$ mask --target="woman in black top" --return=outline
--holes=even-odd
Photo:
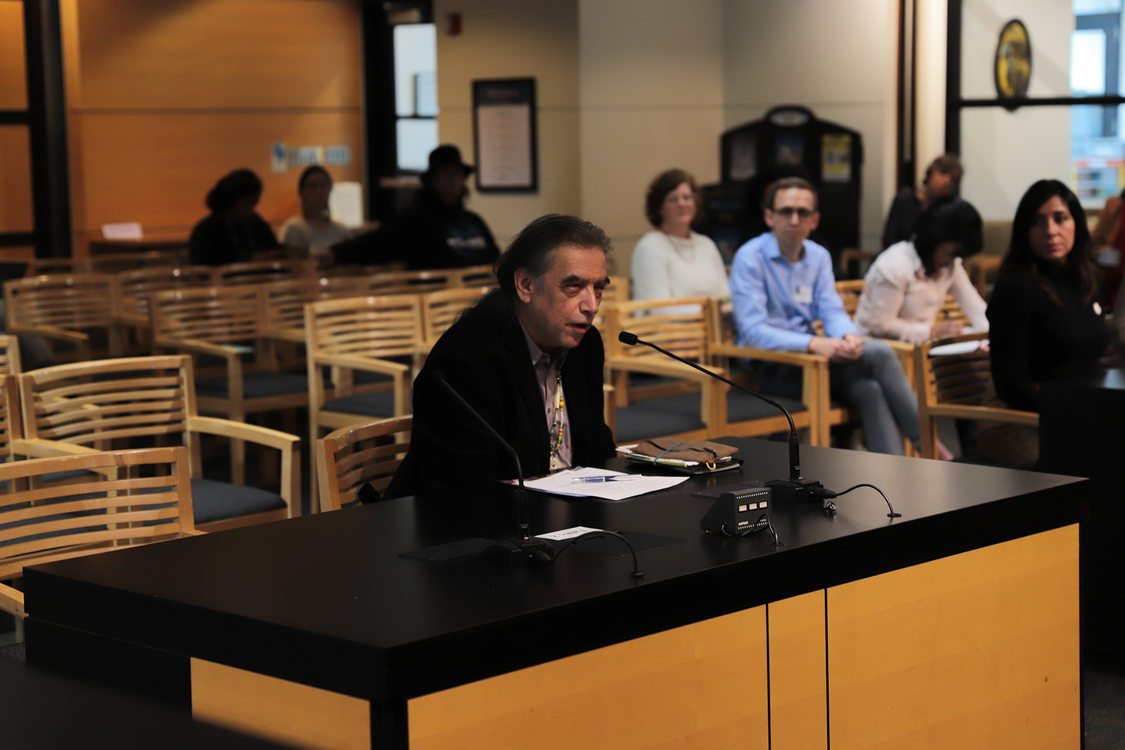
[[[1086,216],[1075,194],[1058,180],[1041,180],[1032,185],[1021,199],[1014,218],[1009,250],[1003,261],[989,306],[991,367],[995,396],[986,399],[986,404],[1027,411],[1039,412],[1039,383],[1093,371],[1106,348],[1109,338],[1102,310],[1096,300],[1097,283]],[[1038,430],[1032,427],[989,423],[980,430],[980,451],[985,458],[1006,465],[1029,468],[1038,461]]]
[[[262,194],[262,183],[256,174],[248,169],[237,169],[222,177],[207,194],[205,202],[211,213],[194,227],[189,239],[190,262],[194,265],[217,265],[251,260],[257,252],[279,249],[279,244],[271,228],[254,210]]]

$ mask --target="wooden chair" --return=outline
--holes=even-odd
[[[212,284],[222,286],[253,284],[291,279],[314,274],[316,269],[316,261],[301,259],[278,259],[276,260],[260,260],[226,264],[213,268]]]
[[[878,255],[879,251],[869,251],[856,248],[845,248],[840,253],[838,266],[836,272],[837,278],[846,279],[863,279],[867,268]],[[851,273],[854,266],[856,273]]]
[[[461,273],[456,269],[426,269],[410,271],[389,271],[364,277],[364,286],[361,293],[381,295],[408,293],[418,294],[452,288],[461,286]]]
[[[945,417],[976,421],[984,420],[1037,426],[1039,414],[1031,412],[982,406],[983,398],[991,378],[989,352],[978,347],[979,343],[988,339],[988,332],[977,332],[923,342],[915,350],[916,389],[919,401],[919,417],[921,428],[921,456],[929,458],[937,458],[937,419]],[[934,356],[934,348],[960,344],[958,352]]]
[[[169,251],[160,251],[156,250],[98,254],[92,255],[82,260],[83,271],[90,272],[118,274],[125,271],[159,267],[174,267],[184,265],[188,262],[188,250],[184,248],[179,250]]]
[[[0,494],[0,580],[9,582],[21,576],[25,567],[195,534],[187,449],[175,447],[103,452],[0,463],[0,482],[33,488]],[[26,617],[23,593],[10,584],[0,584],[0,608],[21,619]],[[41,487],[31,479],[64,472],[82,472],[83,481]]]
[[[87,360],[95,356],[120,355],[124,347],[123,328],[116,319],[114,301],[117,295],[115,280],[112,275],[89,273],[29,277],[4,282],[4,294],[8,333],[36,335],[67,348],[70,359]],[[57,356],[67,356],[57,347],[53,347]]]
[[[1003,259],[1003,255],[979,253],[965,260],[965,268],[982,298],[988,300],[991,287],[990,280],[998,271]]]
[[[473,288],[482,287],[494,288],[498,285],[493,265],[479,265],[462,268],[455,270],[455,285],[459,287]]]
[[[261,293],[254,285],[161,291],[153,294],[151,311],[154,348],[159,352],[172,351],[191,354],[196,358],[195,386],[199,412],[224,416],[243,423],[248,415],[301,408],[308,404],[308,385],[304,371],[278,371],[271,369],[270,346],[262,331]],[[231,438],[232,476],[237,484],[244,483],[245,448],[241,440]]]
[[[189,449],[191,475],[196,499],[196,525],[213,530],[299,515],[299,437],[226,419],[198,416],[191,358],[183,354],[102,360],[43,368],[20,376],[23,435],[12,442],[15,455],[38,457],[79,454],[172,438],[178,439]],[[280,453],[279,491],[275,492],[244,486],[239,476],[233,484],[204,478],[199,436],[204,434],[248,441]]]
[[[607,378],[612,385],[616,403],[611,425],[618,443],[630,443],[641,439],[668,437],[684,440],[702,439],[719,435],[720,419],[717,403],[723,392],[721,384],[710,377],[642,345],[628,346],[617,341],[620,331],[630,331],[686,359],[707,365],[706,297],[690,298],[621,302],[606,308],[605,338]]]
[[[0,334],[0,375],[5,374],[19,374],[22,370],[18,340],[16,336],[5,334]]]
[[[21,421],[19,405],[19,389],[17,377],[13,374],[1,374],[0,379],[0,463],[9,462],[14,459],[13,441],[22,437]]]
[[[304,368],[306,364],[303,353],[305,341],[304,318],[304,308],[306,304],[319,300],[355,296],[359,285],[354,278],[344,276],[332,277],[314,275],[300,278],[264,283],[259,286],[262,320],[261,325],[263,350],[263,364],[272,369]]]
[[[405,456],[410,444],[412,416],[400,417],[359,424],[337,429],[318,441],[316,453],[321,512],[336,510],[356,502],[356,492],[367,482],[381,492],[387,487]]]
[[[802,391],[799,400],[766,394],[786,407],[791,412],[797,430],[807,430],[809,443],[813,445],[829,445],[829,439],[820,422],[821,411],[827,406],[828,372],[828,360],[821,356],[804,353],[775,351],[739,346],[729,298],[710,299],[708,342],[709,354],[728,371],[734,370],[734,362],[747,360],[773,362],[800,368],[802,379]],[[737,394],[738,407],[729,406],[725,411],[725,421],[720,427],[720,434],[746,436],[763,435],[788,430],[788,420],[774,408],[745,394]],[[753,382],[745,382],[753,389]]]
[[[213,272],[211,268],[203,266],[183,266],[159,264],[147,267],[123,271],[116,274],[118,291],[115,314],[120,324],[127,329],[135,332],[138,348],[146,352],[151,352],[151,323],[150,298],[154,292],[175,289],[206,287],[210,284]]]
[[[854,318],[859,305],[859,301],[865,286],[865,281],[862,279],[837,281],[835,285],[836,290],[840,297],[845,311],[850,317]]]
[[[397,294],[393,295],[325,300],[305,305],[305,318],[310,444],[315,444],[322,429],[334,429],[381,418],[410,414],[411,362],[422,342],[422,309],[419,295]],[[321,373],[326,367],[329,372],[328,385]]]
[[[490,290],[486,287],[477,287],[440,290],[421,295],[423,328],[420,356],[414,367],[419,369],[429,351],[441,336],[460,316],[463,312],[473,306]]]

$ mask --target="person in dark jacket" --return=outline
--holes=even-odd
[[[908,187],[898,193],[891,205],[883,232],[881,251],[899,242],[911,240],[914,236],[916,223],[926,209],[937,202],[957,195],[964,171],[962,163],[956,155],[945,154],[931,161],[926,170],[922,185],[916,189]]]
[[[1110,340],[1104,312],[1096,298],[1098,286],[1086,216],[1077,196],[1059,180],[1039,180],[1028,189],[1018,205],[1012,226],[1010,247],[1003,260],[987,311],[990,327],[990,361],[993,387],[985,398],[985,405],[1024,411],[1039,412],[1039,384],[1045,381],[1080,376],[1094,372]],[[1038,460],[1038,427],[1000,423],[982,423],[979,432],[980,452],[987,461],[1017,468],[1033,468]]]
[[[467,194],[466,179],[473,171],[473,166],[464,163],[456,146],[442,145],[430,152],[428,170],[421,176],[422,186],[409,206],[379,229],[333,246],[335,263],[369,265],[403,262],[408,269],[460,268],[494,263],[499,255],[499,250],[487,225],[480,216],[463,206]]]
[[[192,265],[218,265],[252,260],[256,253],[278,249],[279,244],[271,228],[254,210],[262,194],[262,182],[250,169],[236,169],[220,179],[208,193],[205,202],[211,213],[194,227],[189,238],[190,261]]]
[[[386,492],[390,497],[414,494],[449,496],[449,492],[519,475],[510,454],[447,390],[442,378],[514,447],[525,476],[534,476],[570,466],[599,465],[614,454],[614,440],[603,413],[603,344],[593,324],[608,277],[606,259],[609,242],[601,228],[572,216],[549,215],[533,221],[514,240],[498,264],[499,287],[463,315],[436,343],[414,383],[411,447]]]

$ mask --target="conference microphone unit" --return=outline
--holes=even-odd
[[[466,412],[472,415],[494,438],[502,446],[509,452],[515,463],[518,480],[517,494],[518,536],[514,538],[499,540],[485,549],[483,555],[486,560],[510,567],[530,567],[552,563],[554,559],[553,547],[544,540],[531,538],[529,534],[528,506],[522,466],[517,453],[512,445],[502,437],[498,431],[446,380],[443,372],[435,371],[433,375]]]
[[[643,344],[666,356],[705,374],[738,390],[756,398],[774,407],[784,414],[789,423],[789,478],[768,480],[764,484],[772,490],[772,499],[776,501],[796,503],[811,502],[823,502],[825,489],[819,481],[807,480],[801,476],[799,443],[798,435],[790,412],[777,401],[734,382],[698,364],[683,358],[651,342],[641,339],[634,333],[622,331],[617,338],[621,343],[631,346],[638,344]]]

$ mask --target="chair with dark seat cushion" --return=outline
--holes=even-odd
[[[308,304],[305,309],[306,354],[308,363],[310,444],[314,446],[322,431],[368,422],[375,418],[403,416],[410,412],[411,363],[423,341],[422,307],[419,294],[392,294],[390,295],[324,300]],[[373,391],[379,384],[369,385],[361,392],[356,383],[365,376],[386,378],[381,391]],[[332,394],[328,393],[322,375],[324,369],[328,370]]]
[[[0,481],[28,488],[0,495],[0,580],[10,581],[20,576],[25,567],[68,558],[87,555],[194,534],[188,452],[183,446],[161,448],[102,452],[0,463]],[[0,608],[20,618],[26,617],[23,594],[11,585],[0,583]],[[33,479],[63,472],[81,474],[83,481],[43,488]]]
[[[299,438],[285,433],[226,419],[198,416],[191,360],[186,354],[102,360],[49,367],[20,376],[24,435],[11,442],[15,455],[36,457],[91,453],[99,450],[169,439],[181,440],[189,450],[191,474],[196,487],[197,526],[212,530],[290,517],[299,513]],[[236,484],[204,480],[199,437],[202,433],[252,442],[280,452],[280,469],[276,491],[257,490]]]
[[[262,293],[258,287],[245,285],[168,290],[153,293],[151,309],[154,347],[158,350],[190,354],[196,357],[196,387],[199,411],[204,414],[219,415],[243,423],[250,414],[281,411],[294,411],[308,404],[308,386],[303,372],[278,372],[272,368],[277,362],[269,355],[272,350],[262,331]],[[245,481],[245,449],[243,441],[231,438],[232,479],[240,485]]]
[[[357,497],[364,485],[369,485],[378,492],[385,490],[406,454],[411,442],[412,416],[399,417],[352,425],[335,430],[318,441],[316,452],[318,469],[321,511],[336,510],[359,501]]]

